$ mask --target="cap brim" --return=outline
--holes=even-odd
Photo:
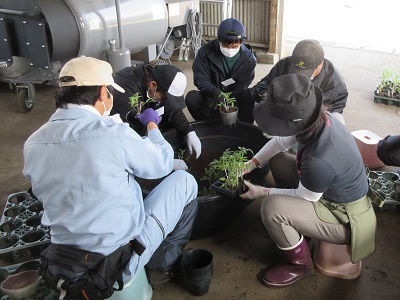
[[[291,62],[289,70],[289,74],[303,75],[309,78],[312,76],[315,70],[316,69],[302,69],[298,67],[297,67],[292,63]]]
[[[125,93],[125,90],[120,86],[114,82],[114,83],[111,84],[111,86],[117,90],[122,93]]]
[[[320,113],[322,102],[323,96],[322,92],[318,87],[314,86],[316,97],[317,102],[316,107],[311,117],[303,121],[299,121],[285,120],[276,116],[274,113],[274,109],[270,109],[268,98],[257,105],[253,110],[254,117],[257,124],[262,130],[271,135],[278,136],[292,136],[310,127],[317,119]]]
[[[174,96],[167,92],[166,95],[167,100],[170,106],[175,109],[180,110],[185,108],[186,106],[183,94],[182,96]]]

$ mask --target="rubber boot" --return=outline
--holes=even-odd
[[[272,268],[268,270],[264,273],[263,280],[266,285],[270,287],[284,287],[288,286],[312,273],[314,266],[306,240],[305,240],[302,235],[300,240],[295,246],[288,248],[280,248],[283,252],[285,258],[287,262],[287,264],[277,266]]]

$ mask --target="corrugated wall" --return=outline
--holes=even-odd
[[[270,0],[233,0],[232,11],[232,17],[240,20],[244,24],[248,38],[246,42],[252,45],[252,46],[264,49],[268,49],[269,45],[270,13]],[[222,4],[204,2],[203,4],[200,0],[200,11],[202,15],[203,29],[203,39],[208,40],[216,38],[218,25],[222,22]]]

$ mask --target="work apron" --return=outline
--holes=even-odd
[[[365,196],[355,201],[348,203],[334,203],[322,198],[318,201],[313,203],[316,214],[324,222],[335,224],[342,224],[351,228],[351,262],[356,263],[373,254],[375,250],[375,239],[377,223],[375,214],[370,199],[366,196]]]

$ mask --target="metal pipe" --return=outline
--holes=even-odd
[[[30,17],[42,16],[42,14],[40,12],[36,11],[21,11],[5,9],[0,9],[0,13],[5,14],[11,15],[24,16],[32,16]]]
[[[123,36],[123,33],[121,21],[120,4],[119,0],[115,0],[116,9],[117,17],[118,30],[119,36],[119,41],[120,49],[124,49],[125,47]]]

